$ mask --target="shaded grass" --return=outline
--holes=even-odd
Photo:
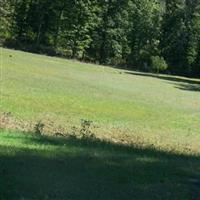
[[[45,137],[30,134],[10,133],[3,131],[0,135],[0,199],[19,200],[19,199],[30,200],[57,199],[62,200],[97,199],[101,200],[134,199],[161,199],[163,200],[168,199],[195,200],[199,199],[200,191],[200,158],[196,156],[188,156],[161,151],[151,148],[142,149],[135,147],[130,147],[92,139],[61,138]]]

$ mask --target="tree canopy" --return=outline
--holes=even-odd
[[[163,62],[165,67],[157,67],[161,71],[169,73],[191,76],[200,76],[200,0],[53,0],[0,0],[0,40],[3,44],[25,49],[32,51],[55,54],[70,58],[74,58],[104,64],[122,66],[145,71],[150,71],[156,68],[152,66],[152,57],[154,63]]]

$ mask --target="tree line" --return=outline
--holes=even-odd
[[[103,64],[121,66],[144,71],[161,71],[173,74],[177,74],[191,76],[200,76],[200,0],[53,0],[0,0],[0,40],[2,44],[32,51],[73,58]]]

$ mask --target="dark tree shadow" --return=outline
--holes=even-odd
[[[175,84],[177,88],[184,90],[195,91],[200,91],[200,80],[193,80],[183,77],[177,77],[166,75],[161,75],[149,73],[135,72],[129,71],[125,71],[126,74],[129,74],[137,76],[141,76],[157,78],[163,80],[170,81],[174,84]]]
[[[186,90],[191,91],[200,92],[200,84],[178,84],[177,83],[176,88],[183,90]]]
[[[38,145],[45,147],[52,145],[56,148],[54,152],[49,151],[44,148],[37,150],[26,148],[4,146],[0,146],[0,152],[12,152],[8,155],[0,154],[0,198],[8,200],[17,200],[21,199],[28,200],[42,200],[46,199],[55,200],[126,200],[137,199],[141,200],[146,199],[160,199],[164,200],[166,199],[197,200],[200,196],[200,158],[197,156],[189,156],[159,151],[152,148],[141,149],[136,147],[129,147],[92,139],[81,139],[71,138],[65,139],[42,137],[34,137],[36,136],[25,139],[24,143]]]

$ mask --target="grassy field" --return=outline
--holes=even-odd
[[[182,151],[189,151],[200,153],[200,80],[193,80],[180,77],[166,76],[157,76],[153,74],[145,74],[87,64],[56,58],[10,50],[6,49],[2,49],[1,59],[2,63],[1,100],[0,113],[10,113],[13,117],[33,124],[40,120],[47,124],[46,128],[46,132],[70,132],[73,127],[79,127],[81,119],[93,121],[93,131],[97,136],[102,138],[123,141],[145,143],[152,144],[160,148],[170,148]],[[53,124],[54,128],[49,128]],[[14,126],[13,122],[10,126]]]
[[[199,199],[200,192],[200,80],[174,76],[149,74],[83,63],[52,57],[5,49],[1,49],[0,59],[1,63],[0,128],[0,200],[21,200],[56,199],[61,200],[98,199],[102,200],[123,199]],[[93,137],[81,137],[83,125],[80,124],[82,119],[93,121],[88,130],[93,133]],[[40,121],[43,126],[41,135],[33,134],[35,125]],[[59,133],[67,136],[77,134],[77,137],[52,137]]]

